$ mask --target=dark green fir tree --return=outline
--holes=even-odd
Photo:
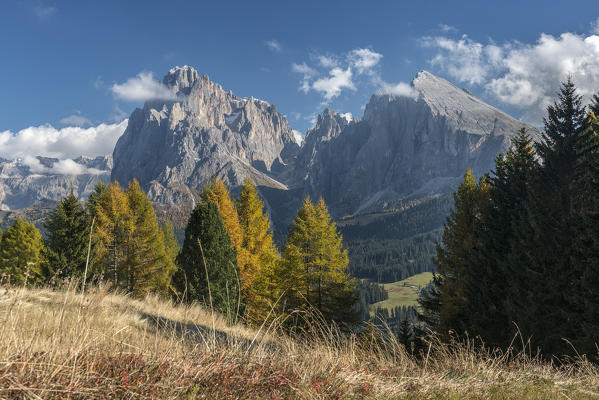
[[[61,200],[44,222],[44,228],[46,232],[45,245],[45,262],[44,275],[47,280],[53,281],[71,277],[81,277],[85,270],[90,232],[90,218],[72,191],[69,195]]]
[[[185,231],[185,239],[181,250],[177,258],[179,269],[174,278],[174,282],[179,293],[188,301],[198,301],[223,314],[231,320],[235,320],[242,310],[240,273],[237,264],[236,252],[221,217],[216,204],[210,201],[202,201],[194,208]]]

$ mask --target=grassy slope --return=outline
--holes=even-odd
[[[420,289],[424,288],[431,280],[433,275],[429,272],[423,272],[400,281],[386,284],[382,284],[389,294],[389,298],[383,301],[378,302],[371,305],[371,311],[373,311],[377,308],[384,308],[391,309],[398,306],[413,306],[417,305],[418,294]]]
[[[85,296],[69,291],[55,292],[44,289],[0,288],[0,398],[67,398],[250,399],[393,399],[397,398],[504,399],[508,398],[531,399],[559,398],[584,399],[599,396],[599,369],[583,361],[561,369],[522,354],[511,359],[478,351],[465,344],[450,348],[432,340],[424,358],[420,361],[404,351],[402,346],[392,341],[383,344],[372,336],[335,340],[328,330],[314,328],[303,340],[293,339],[264,328],[258,331],[240,326],[231,326],[197,306],[174,306],[153,296],[142,301],[109,293],[103,288],[94,288]]]

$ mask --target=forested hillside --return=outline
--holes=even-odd
[[[346,245],[349,250],[350,264],[350,273],[357,278],[365,278],[376,282],[387,283],[398,281],[419,273],[429,271],[434,271],[435,267],[432,260],[436,252],[435,243],[441,239],[441,228],[453,204],[452,196],[437,196],[406,204],[400,207],[400,211],[383,213],[361,215],[340,220],[340,227]]]

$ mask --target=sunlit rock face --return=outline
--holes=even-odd
[[[131,115],[127,129],[118,141],[113,154],[115,162],[111,178],[125,184],[135,177],[147,191],[153,201],[167,204],[192,200],[192,193],[217,175],[229,186],[239,186],[246,177],[251,177],[258,185],[285,189],[286,185],[277,180],[273,170],[286,164],[286,159],[295,155],[299,149],[287,120],[276,110],[275,106],[254,98],[241,98],[223,90],[219,84],[213,82],[205,75],[200,77],[195,69],[187,66],[172,68],[162,81],[176,94],[176,101],[147,101],[142,109],[136,109]]]

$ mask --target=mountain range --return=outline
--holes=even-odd
[[[78,174],[64,174],[59,171],[61,160],[38,157],[36,162],[25,163],[21,160],[0,160],[0,208],[13,210],[28,207],[42,199],[57,201],[72,189],[84,199],[98,181],[117,180],[123,185],[136,177],[158,210],[167,215],[187,215],[197,200],[197,191],[213,177],[218,176],[235,192],[247,176],[253,179],[264,198],[276,228],[283,228],[288,225],[302,199],[307,195],[313,198],[324,197],[334,218],[377,212],[393,212],[400,204],[428,197],[447,194],[453,191],[468,167],[478,175],[491,170],[496,154],[509,148],[511,137],[525,127],[535,136],[539,130],[513,118],[445,80],[425,71],[419,72],[411,83],[411,93],[400,95],[377,93],[372,96],[361,119],[350,119],[328,108],[318,117],[315,126],[307,132],[301,145],[297,143],[287,119],[273,105],[259,99],[238,97],[189,66],[170,69],[162,81],[174,94],[173,100],[150,100],[130,115],[127,128],[116,145],[112,156],[69,160],[81,166]]]

